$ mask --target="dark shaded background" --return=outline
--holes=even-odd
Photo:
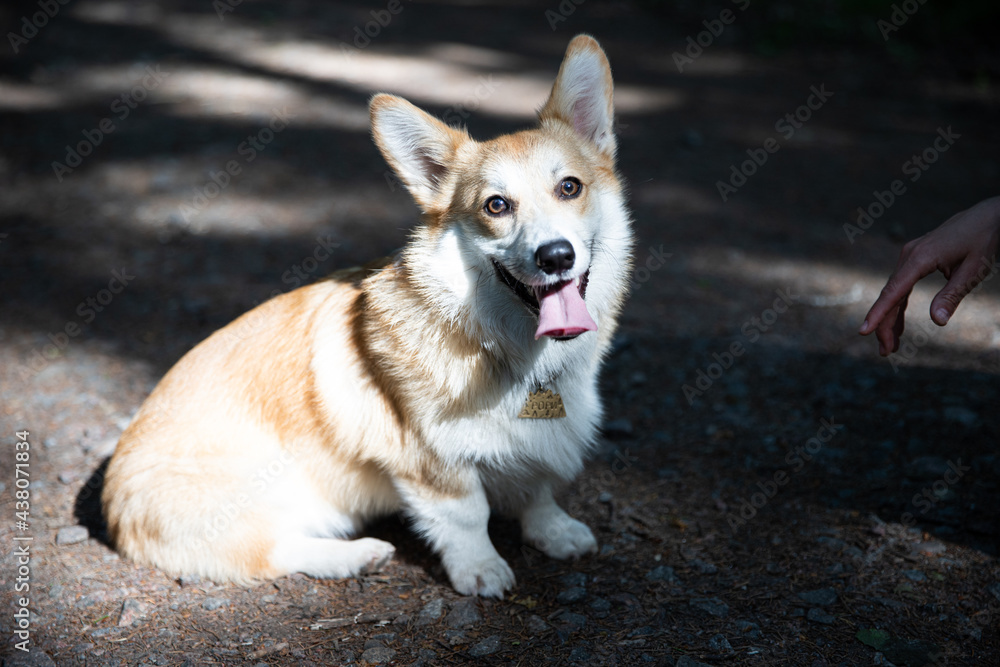
[[[931,641],[900,664],[992,664],[998,655],[997,374],[1000,370],[1000,304],[993,281],[967,300],[946,329],[931,326],[925,313],[941,278],[928,278],[910,302],[910,354],[887,363],[855,330],[894,264],[900,245],[999,189],[1000,55],[994,35],[1000,11],[993,2],[925,3],[885,40],[877,22],[892,19],[893,3],[871,2],[724,2],[402,3],[403,9],[359,50],[353,40],[385,3],[242,2],[220,18],[211,2],[72,0],[15,54],[5,36],[0,54],[0,438],[27,427],[36,439],[38,560],[44,596],[37,604],[38,643],[61,664],[104,659],[149,660],[147,642],[162,641],[181,660],[250,661],[237,626],[254,628],[251,645],[290,643],[274,660],[342,660],[363,655],[367,641],[388,642],[404,665],[435,649],[438,659],[465,660],[481,633],[502,637],[497,661],[677,664],[683,658],[743,664],[861,664],[874,658],[857,631],[881,627],[900,641]],[[399,548],[386,583],[320,582],[322,606],[304,602],[313,582],[288,581],[280,598],[305,620],[272,627],[279,612],[257,618],[261,590],[181,589],[158,573],[118,563],[101,543],[95,474],[128,419],[161,375],[199,340],[271,295],[398,248],[417,219],[416,208],[387,171],[368,135],[366,101],[376,90],[394,92],[485,137],[527,126],[546,95],[569,38],[583,31],[598,37],[613,64],[617,89],[620,170],[630,186],[641,268],[656,250],[670,260],[637,280],[604,381],[609,420],[603,453],[563,499],[610,550],[576,565],[541,562],[519,550],[516,525],[498,521],[494,539],[519,576],[518,598],[481,607],[486,623],[455,644],[437,625],[401,627],[393,640],[336,634],[340,654],[301,636],[301,623],[404,599],[393,582],[408,581],[412,616],[430,596],[455,600],[433,559],[397,520],[375,528]],[[901,175],[902,165],[949,126],[962,137],[862,236],[849,243],[842,227]],[[830,417],[844,429],[751,519],[734,531],[730,519]],[[715,184],[772,136],[782,147],[725,202]],[[51,167],[107,116],[116,128],[61,182]],[[791,139],[780,138],[774,124],[822,85],[834,94]],[[737,18],[681,73],[673,58],[726,8]],[[796,304],[757,339],[748,341],[743,325],[769,308],[778,289],[794,294]],[[690,403],[684,393],[737,340],[749,351]],[[809,618],[799,591],[827,587],[837,590],[833,624]],[[268,124],[276,107],[292,119],[250,163],[238,147]],[[170,74],[121,120],[112,105],[156,68]],[[128,627],[132,641],[112,643],[123,599],[142,599],[152,620]],[[572,569],[588,574],[590,600],[577,608],[559,601],[560,581]],[[90,322],[77,308],[102,294],[115,270],[135,276]],[[929,512],[913,500],[958,460],[972,468],[960,482],[933,494]],[[243,170],[193,215],[188,207],[231,159]],[[17,1],[0,7],[1,34],[19,30],[38,3]],[[80,522],[95,538],[79,545],[55,545],[58,529]],[[203,597],[233,596],[233,617],[222,619],[200,608]],[[692,600],[724,598],[729,617],[706,616]],[[557,630],[520,638],[530,611]],[[675,567],[682,584],[647,578],[660,565]],[[563,607],[590,618],[583,628],[561,624]],[[707,641],[720,632],[732,643],[732,654]],[[760,638],[739,630],[742,619],[764,628]],[[609,612],[588,608],[594,598],[615,601]]]

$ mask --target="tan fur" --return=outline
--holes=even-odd
[[[102,501],[111,541],[126,557],[178,574],[195,572],[220,580],[247,581],[286,574],[274,556],[280,548],[280,527],[286,522],[304,520],[284,499],[309,497],[318,516],[348,516],[355,522],[405,509],[399,490],[404,487],[429,503],[463,499],[483,486],[474,464],[460,461],[428,442],[427,428],[495,410],[504,399],[507,384],[531,358],[506,354],[474,318],[437,307],[441,288],[429,281],[424,269],[436,262],[442,236],[460,219],[472,224],[484,238],[500,238],[509,232],[510,220],[490,217],[482,210],[482,201],[494,186],[483,164],[530,165],[533,153],[557,146],[568,171],[586,184],[587,194],[564,204],[566,212],[586,217],[597,204],[595,191],[619,198],[622,190],[614,168],[614,137],[583,143],[573,130],[573,113],[555,89],[540,115],[540,127],[486,142],[474,142],[464,131],[450,128],[400,99],[380,94],[371,101],[373,120],[394,112],[422,119],[428,130],[429,185],[412,179],[407,184],[426,215],[401,255],[367,267],[342,271],[323,281],[277,297],[232,322],[190,351],[166,374],[123,435],[106,472]],[[587,365],[594,373],[610,342],[624,297],[624,276],[614,276],[617,291],[601,321]],[[373,122],[373,137],[392,167],[406,180],[407,166],[394,156],[394,138],[382,135],[383,122]],[[590,50],[607,67],[601,48],[590,37],[577,37],[566,54]],[[260,470],[281,472],[255,492]],[[522,475],[525,484],[539,476],[561,477],[543,468]],[[533,452],[511,452],[512,459],[529,460]],[[341,526],[331,530],[334,536],[351,531]],[[621,256],[616,265],[627,269],[629,259]],[[545,189],[536,196],[555,197]]]

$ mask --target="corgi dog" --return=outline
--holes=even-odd
[[[440,557],[453,586],[460,594],[500,597],[515,584],[515,574],[490,541],[486,525],[493,510],[519,518],[524,541],[555,559],[578,558],[597,549],[593,532],[558,506],[552,494],[580,474],[603,417],[597,379],[626,296],[633,243],[630,218],[615,164],[612,75],[606,55],[594,39],[582,34],[572,40],[535,128],[480,142],[397,97],[378,93],[369,102],[374,141],[423,213],[407,244],[393,257],[365,267],[349,269],[265,302],[195,346],[166,374],[124,432],[106,470],[101,499],[110,541],[123,556],[168,572],[245,583],[300,572],[316,578],[343,578],[377,570],[393,558],[394,546],[374,538],[351,539],[368,520],[401,511]]]

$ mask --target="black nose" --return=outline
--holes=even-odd
[[[574,266],[575,254],[571,243],[565,240],[559,240],[540,246],[537,250],[535,256],[536,263],[547,275],[570,269]]]

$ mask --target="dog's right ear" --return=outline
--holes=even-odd
[[[384,158],[403,182],[419,206],[425,212],[446,206],[447,202],[439,201],[443,183],[447,180],[449,167],[459,146],[470,138],[465,132],[450,127],[403,99],[392,95],[378,94],[371,99],[370,112],[373,137]]]

